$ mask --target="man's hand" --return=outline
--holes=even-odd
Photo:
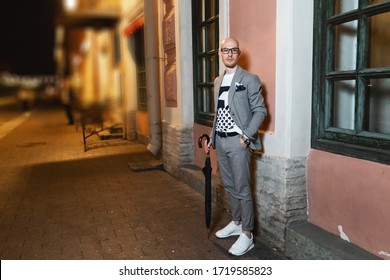
[[[240,143],[243,148],[247,148],[249,146],[250,142],[249,138],[244,135],[241,135],[239,139]]]
[[[204,142],[204,150],[206,154],[210,152],[210,148],[212,144],[211,138],[209,142],[208,143],[206,139]]]

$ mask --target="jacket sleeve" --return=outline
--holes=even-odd
[[[264,120],[267,115],[267,110],[264,103],[264,99],[262,93],[262,84],[258,76],[250,74],[246,76],[247,82],[246,80],[247,88],[247,94],[248,102],[250,110],[249,115],[249,120],[248,118],[249,123],[245,123],[244,126],[243,133],[249,137],[253,142],[257,136],[258,130],[261,124]]]

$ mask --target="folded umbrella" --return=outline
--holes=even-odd
[[[206,154],[205,165],[202,169],[202,171],[205,177],[205,217],[206,225],[208,232],[208,239],[210,235],[211,213],[211,184],[212,170],[210,158],[210,154],[209,152]],[[210,141],[210,137],[206,134],[202,134],[199,138],[198,140],[198,144],[199,148],[202,148],[202,143],[204,137],[207,141],[207,145]]]

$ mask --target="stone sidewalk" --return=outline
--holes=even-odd
[[[142,143],[121,140],[101,140],[96,136],[88,139],[88,151],[84,152],[82,133],[73,126],[66,125],[65,113],[59,108],[36,108],[11,130],[7,131],[0,140],[0,259],[5,260],[17,259],[40,260],[135,260],[150,259],[173,260],[216,260],[243,259],[251,260],[274,259],[284,259],[274,250],[266,247],[260,240],[256,240],[255,248],[242,257],[230,256],[227,251],[236,238],[218,239],[214,236],[215,229],[224,226],[229,220],[228,214],[213,207],[213,232],[208,239],[204,219],[204,198],[187,185],[179,181],[166,172],[159,170],[135,172],[128,166],[132,164],[143,164],[156,160]],[[0,131],[8,123],[3,123],[0,127]]]

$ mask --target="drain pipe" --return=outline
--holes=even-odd
[[[157,23],[158,13],[157,1],[144,0],[144,13],[145,21],[144,25],[145,53],[146,80],[147,90],[147,98],[149,122],[149,143],[146,148],[154,155],[157,156],[161,148],[161,134],[162,136],[161,127],[161,115],[159,83],[159,65],[158,34],[158,21]]]

